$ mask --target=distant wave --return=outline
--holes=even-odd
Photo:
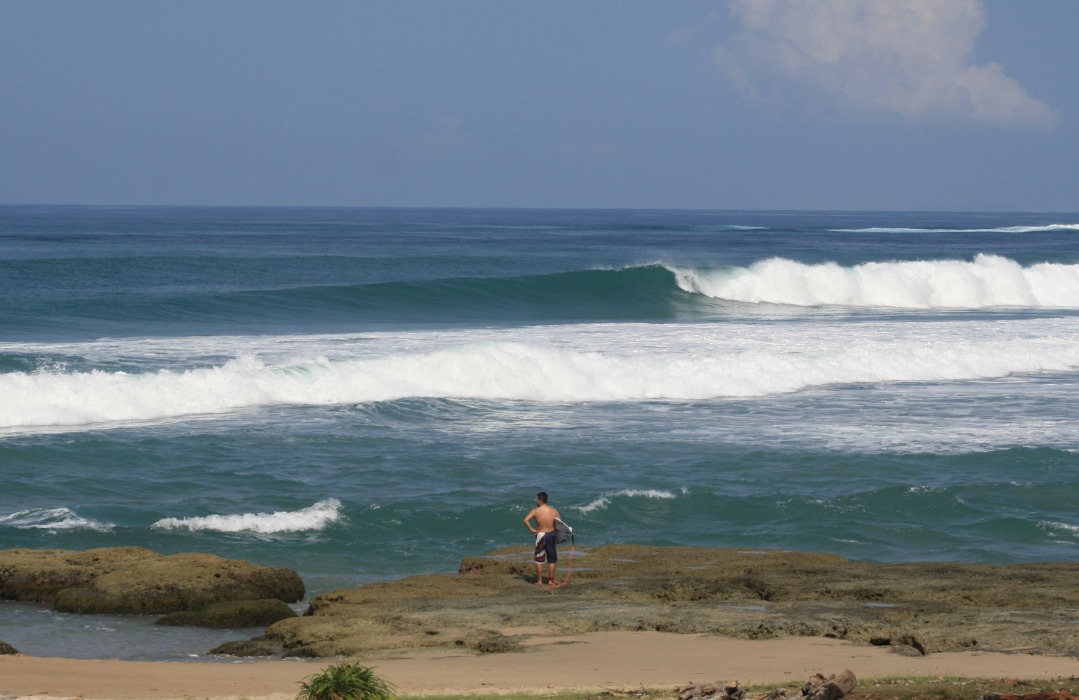
[[[833,305],[914,308],[984,308],[1006,306],[1079,308],[1079,265],[1045,263],[1026,267],[1001,256],[981,255],[972,260],[933,260],[867,263],[846,268],[834,263],[812,265],[780,258],[761,260],[747,267],[712,268],[693,264],[676,265],[658,262],[615,269],[585,269],[550,274],[501,277],[445,279],[257,290],[173,291],[152,295],[32,301],[0,311],[0,326],[25,324],[51,333],[80,323],[84,327],[113,323],[151,328],[174,323],[249,328],[281,322],[299,327],[315,320],[323,328],[335,324],[351,327],[361,324],[526,323],[661,321],[718,314],[716,300],[806,306]],[[26,357],[0,358],[0,371],[26,369]]]
[[[0,516],[0,527],[9,527],[19,529],[33,529],[55,531],[90,530],[104,532],[110,531],[116,526],[112,523],[102,522],[80,516],[74,511],[65,507],[57,508],[39,508],[20,511],[4,516]]]
[[[668,500],[676,498],[676,494],[669,491],[650,489],[646,490],[625,489],[621,490],[609,492],[585,505],[577,509],[580,513],[585,514],[595,511],[605,509],[610,505],[611,499],[622,498],[639,498]]]
[[[1039,226],[1020,226],[989,228],[967,228],[963,229],[949,228],[913,228],[891,227],[875,227],[855,229],[832,229],[833,231],[855,233],[995,233],[1028,233],[1062,231],[1079,231],[1079,224],[1051,224]]]
[[[249,513],[233,515],[215,515],[185,518],[166,518],[153,523],[152,528],[164,530],[211,531],[231,533],[281,534],[323,530],[329,525],[340,521],[342,517],[342,503],[336,499],[331,498],[317,503],[307,508],[296,511],[285,511],[270,513]]]
[[[672,306],[686,301],[674,283],[671,271],[658,263],[617,269],[586,269],[548,274],[482,278],[460,278],[364,284],[315,286],[257,290],[176,291],[148,296],[71,299],[58,304],[50,300],[47,307],[10,309],[5,312],[19,314],[19,323],[29,323],[28,317],[55,318],[104,321],[159,323],[166,322],[205,323],[224,322],[249,324],[261,321],[307,319],[316,314],[320,322],[416,323],[467,322],[515,321],[664,319],[672,316]]]
[[[254,408],[280,406],[342,406],[420,398],[465,400],[553,402],[687,400],[762,396],[846,383],[939,382],[1000,378],[1019,373],[1074,371],[1079,365],[1079,317],[1016,320],[923,321],[918,323],[817,321],[811,324],[715,323],[685,324],[583,324],[507,329],[399,332],[350,336],[261,338],[257,348],[217,366],[140,372],[51,370],[0,373],[0,428],[8,432],[67,429],[225,414]],[[211,342],[205,338],[192,338],[193,347]],[[223,353],[231,339],[218,338]],[[183,352],[182,338],[172,352]],[[124,350],[108,341],[117,354]]]
[[[777,258],[762,261],[745,268],[731,268],[715,270],[673,269],[679,286],[683,290],[713,298],[740,302],[816,306],[826,305],[920,309],[974,309],[1004,307],[1044,308],[1079,308],[1079,265],[1045,263],[1024,267],[1011,259],[990,255],[978,255],[972,262],[951,260],[865,263],[849,268],[832,263],[813,265]]]

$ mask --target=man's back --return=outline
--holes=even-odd
[[[555,520],[560,517],[558,511],[554,508],[547,504],[541,504],[532,511],[532,515],[535,517],[537,524],[537,530],[541,532],[553,532],[555,528]]]

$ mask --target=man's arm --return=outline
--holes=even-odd
[[[536,509],[534,509],[525,516],[524,521],[525,526],[534,534],[538,531],[530,522],[534,517],[536,513]]]

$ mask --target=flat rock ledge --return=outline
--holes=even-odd
[[[261,566],[250,562],[226,559],[211,554],[191,553],[164,555],[139,547],[116,547],[81,551],[28,549],[0,550],[0,599],[46,603],[63,612],[94,614],[159,614],[197,610],[221,602],[275,599],[288,603],[301,600],[305,593],[304,584],[297,573],[286,568]]]
[[[526,650],[530,638],[613,630],[651,630],[679,633],[707,633],[750,639],[804,636],[839,638],[869,645],[888,646],[897,653],[917,655],[956,650],[992,650],[1079,656],[1079,562],[999,566],[945,563],[883,564],[850,561],[835,555],[780,551],[615,545],[577,551],[569,571],[567,551],[560,562],[559,579],[571,574],[567,585],[552,589],[537,587],[529,548],[510,548],[462,560],[459,573],[424,575],[329,592],[315,598],[304,616],[275,623],[249,645],[250,653],[316,657],[353,655],[384,659],[424,650],[463,650],[481,654]],[[220,653],[245,654],[242,643]]]

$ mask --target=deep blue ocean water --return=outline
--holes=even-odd
[[[547,491],[584,546],[621,542],[827,551],[862,560],[1011,562],[1079,559],[1079,214],[30,207],[0,207],[0,547],[77,548],[136,544],[164,552],[201,551],[297,569],[312,593],[424,572],[455,571],[461,557],[531,541],[521,521],[539,489]],[[0,603],[0,638],[31,654],[183,659],[221,641],[210,633],[162,632],[141,620],[73,618],[30,606]]]

